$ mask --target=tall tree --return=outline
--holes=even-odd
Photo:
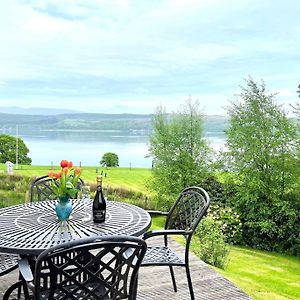
[[[153,179],[150,184],[150,188],[159,200],[159,205],[164,208],[168,209],[173,202],[176,195],[184,188],[191,185],[195,185],[206,179],[209,172],[209,156],[210,150],[203,136],[203,117],[200,112],[198,103],[189,99],[179,112],[168,115],[162,107],[158,108],[156,113],[153,118],[153,132],[150,136],[149,154],[153,159]]]
[[[245,240],[253,246],[269,249],[275,249],[286,242],[285,248],[292,247],[287,245],[293,227],[299,220],[295,213],[299,206],[298,190],[299,186],[299,162],[297,155],[299,140],[295,124],[287,117],[285,113],[274,101],[274,96],[268,93],[263,82],[259,84],[249,77],[237,100],[231,103],[229,109],[230,125],[226,132],[227,136],[228,156],[232,170],[238,174],[239,190],[237,201],[244,224]]]
[[[16,146],[17,138],[9,135],[4,134],[0,134],[0,161],[1,163],[5,163],[6,161],[10,161],[14,163],[16,163]],[[18,138],[18,163],[23,164],[31,164],[31,159],[27,155],[29,152],[29,150],[21,138]]]

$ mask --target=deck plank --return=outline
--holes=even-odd
[[[159,299],[182,300],[186,300],[190,299],[189,291],[186,278],[185,269],[181,267],[175,267],[174,269],[178,292],[174,292],[168,267],[142,267],[139,272],[139,281],[138,300],[155,300]],[[190,266],[194,292],[196,300],[220,300],[224,299],[229,300],[251,300],[252,298],[238,288],[231,282],[211,268],[192,253],[190,253]],[[184,248],[176,242],[172,240],[168,240],[171,246],[183,259],[184,255]],[[156,244],[157,240],[153,243]]]

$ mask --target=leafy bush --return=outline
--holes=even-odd
[[[195,237],[198,240],[195,242],[200,244],[196,249],[196,254],[205,262],[211,265],[224,269],[226,265],[229,252],[229,248],[225,242],[225,238],[219,225],[213,218],[209,217],[205,217],[200,223],[197,230]]]
[[[232,244],[237,244],[241,243],[241,230],[242,226],[238,211],[235,209],[233,200],[236,193],[236,187],[233,183],[227,182],[223,182],[218,181],[216,177],[210,176],[203,182],[202,186],[208,193],[211,199],[211,204],[209,209],[208,214],[211,218],[213,218],[220,227],[224,236],[226,242]]]
[[[239,244],[241,243],[242,233],[242,224],[238,213],[234,208],[228,207],[222,207],[217,204],[212,204],[209,209],[208,215],[219,225],[224,236],[224,238],[227,243],[234,244]]]
[[[236,185],[229,180],[227,180],[224,182],[220,182],[217,178],[213,176],[210,176],[202,182],[201,185],[208,193],[211,199],[211,203],[219,205],[220,207],[233,206],[234,204],[232,201],[233,197],[236,195],[237,191]],[[229,174],[225,174],[226,178],[230,178]]]
[[[300,256],[300,217],[299,213],[300,209],[300,198],[298,194],[294,193],[290,193],[279,199],[275,199],[271,202],[265,201],[261,201],[261,199],[254,199],[247,205],[240,206],[242,223],[243,223],[243,237],[242,244],[250,246],[259,249],[284,253]]]

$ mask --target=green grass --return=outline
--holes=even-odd
[[[225,270],[215,269],[222,274],[255,299],[258,300],[277,300],[300,299],[300,259],[292,256],[284,255],[242,247],[232,246],[229,256],[229,263]]]
[[[142,192],[146,193],[145,184],[151,175],[151,169],[135,168],[130,169],[128,168],[112,168],[90,167],[82,167],[82,174],[81,176],[84,181],[91,184],[95,184],[97,175],[100,175],[101,170],[108,175],[103,178],[104,186],[109,185],[115,187],[122,187],[130,190]],[[35,166],[21,165],[18,170],[14,170],[14,174],[19,174],[25,176],[41,176],[46,175],[51,168],[51,166]],[[0,170],[5,171],[5,165],[0,163]],[[59,167],[55,167],[54,170],[59,170]]]

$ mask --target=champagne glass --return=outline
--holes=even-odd
[[[91,195],[90,186],[84,185],[81,189],[81,197],[83,202],[84,208],[84,218],[81,220],[85,221],[89,221],[90,219],[90,214],[88,212],[88,208],[90,203]]]

